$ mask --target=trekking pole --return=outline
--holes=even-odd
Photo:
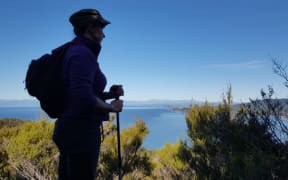
[[[122,164],[121,155],[121,151],[120,136],[120,124],[119,120],[120,122],[119,118],[120,120],[119,116],[119,112],[116,113],[117,125],[117,133],[118,149],[118,166],[119,180],[122,180]],[[119,100],[119,97],[116,97],[116,100]]]

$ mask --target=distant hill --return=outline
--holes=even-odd
[[[32,99],[18,100],[2,100],[4,99],[0,100],[0,107],[39,107],[39,102],[35,99],[36,100]]]
[[[288,99],[273,99],[272,102],[274,103],[279,102],[283,107],[283,112],[288,119]],[[174,111],[178,111],[185,112],[190,109],[189,108],[189,107],[191,104],[191,103],[185,106],[176,106],[178,105],[172,106],[171,110]],[[234,103],[232,106],[232,115],[235,115],[239,110],[241,106],[245,104],[249,104],[250,102],[246,103]],[[210,104],[214,106],[214,105],[216,106],[220,103],[208,103]],[[199,103],[193,103],[192,105],[198,104],[200,105],[204,103],[198,102]],[[258,100],[261,101],[263,100]]]
[[[182,100],[147,100],[143,101],[126,101],[124,102],[125,106],[151,106],[169,107],[181,106],[188,107],[192,104],[196,104],[201,103],[200,101],[196,101]]]
[[[147,100],[145,101],[125,101],[124,104],[127,107],[136,106],[140,107],[144,106],[155,107],[164,107],[171,108],[172,111],[187,111],[191,105],[201,105],[205,102],[201,101],[189,100]],[[24,100],[0,100],[0,107],[39,107],[39,102],[35,99],[28,99]],[[272,101],[279,101],[283,106],[283,110],[287,115],[288,118],[288,99],[275,99]],[[237,112],[243,103],[234,103],[232,107],[233,107],[233,114]],[[212,105],[218,105],[219,103],[220,102],[209,103]]]
[[[128,100],[124,102],[125,107],[126,106],[140,106],[159,107],[167,107],[182,106],[189,107],[189,105],[198,103],[202,103],[197,101],[181,100],[155,100],[137,101],[130,101]],[[39,107],[39,103],[36,99],[20,100],[1,100],[0,98],[0,107]]]
[[[204,103],[204,101],[188,100],[159,100],[161,99],[157,100],[152,100],[135,101],[131,100],[124,100],[124,106],[129,107],[130,106],[142,107],[146,106],[153,107],[161,107],[180,108],[187,108],[191,106],[192,105],[200,105]],[[0,99],[0,107],[39,107],[39,103],[37,99],[16,100],[6,100]],[[213,103],[209,102],[210,104],[215,105],[219,104],[219,102],[215,102]]]
[[[283,116],[288,117],[288,99],[284,98],[281,99],[273,99],[272,102],[275,103],[279,102],[283,107],[283,112],[285,115]],[[233,107],[232,114],[233,114],[237,113],[240,108],[242,104],[238,103],[240,104],[237,104],[233,105]],[[263,100],[258,100],[261,101]],[[246,102],[245,104],[247,104]]]

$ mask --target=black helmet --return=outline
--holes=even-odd
[[[86,26],[92,23],[99,23],[100,26],[104,27],[109,24],[110,24],[110,22],[102,17],[99,11],[95,9],[83,9],[79,11],[72,14],[69,19],[70,23],[74,26],[72,27],[81,27]]]

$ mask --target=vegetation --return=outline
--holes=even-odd
[[[142,147],[143,141],[149,132],[143,120],[136,120],[134,126],[128,127],[122,130],[121,135],[122,164],[123,168],[122,173],[123,179],[193,179],[197,180],[208,179],[287,179],[288,175],[288,132],[287,121],[282,119],[288,114],[284,108],[288,106],[286,101],[273,98],[274,91],[272,87],[261,91],[262,99],[251,100],[249,104],[242,104],[234,113],[232,106],[232,90],[230,86],[221,103],[216,106],[208,103],[192,106],[187,110],[185,119],[188,129],[188,139],[180,140],[173,144],[167,144],[161,149],[150,151]],[[51,139],[54,123],[45,119],[33,122],[13,119],[1,119],[0,124],[0,179],[48,179],[56,179],[56,173],[58,157],[58,151]],[[104,131],[105,137],[102,143],[97,179],[115,179],[118,175],[116,127],[111,116],[111,120],[104,124]],[[279,64],[275,61],[275,73],[285,80],[284,85],[288,87],[287,82],[286,66]]]
[[[152,169],[152,164],[149,157],[147,152],[141,146],[145,137],[149,132],[143,120],[137,120],[134,127],[128,127],[122,131],[121,136],[121,144],[122,166],[122,176],[127,179],[133,179],[144,178],[150,176]],[[100,162],[98,170],[99,177],[105,179],[111,179],[119,175],[118,172],[118,168],[117,139],[117,135],[116,126],[113,122],[113,117],[109,122],[105,124],[104,128],[105,136],[104,140],[101,145]]]
[[[196,105],[190,107],[186,114],[186,120],[189,139],[179,141],[174,144],[166,144],[163,148],[153,151],[146,150],[142,146],[143,141],[149,132],[143,120],[136,120],[135,125],[122,130],[121,135],[122,162],[123,168],[123,179],[247,179],[285,179],[288,174],[287,170],[288,166],[288,128],[282,118],[282,105],[273,99],[273,89],[268,86],[268,92],[261,91],[262,100],[253,100],[248,104],[242,105],[237,114],[232,116],[232,91],[230,87],[219,106],[211,105],[207,102],[200,106]],[[6,119],[0,121],[1,146],[0,151],[0,179],[56,179],[56,173],[58,157],[58,151],[51,139],[54,123],[44,119],[35,122]],[[104,131],[105,137],[102,143],[98,173],[98,179],[115,179],[118,175],[116,127],[111,116],[110,121],[104,124]]]
[[[8,176],[10,180],[17,177],[21,177],[29,179],[55,179],[56,176],[57,150],[52,140],[53,124],[44,119],[39,121],[34,122],[28,121],[23,122],[18,120],[1,120],[2,123],[6,122],[7,126],[3,125],[1,129],[2,139],[1,160],[3,159],[2,163],[7,165],[2,167],[1,168],[1,176]],[[12,123],[16,126],[11,126]]]
[[[25,122],[20,120],[14,119],[3,119],[1,120],[0,121],[0,179],[11,179],[11,177],[16,177],[16,173],[12,171],[11,170],[11,166],[9,162],[9,157],[7,152],[5,148],[7,144],[7,139],[17,135],[18,130],[18,126],[19,126]]]
[[[45,180],[56,179],[57,166],[58,160],[58,151],[52,140],[52,135],[54,123],[45,119],[33,122],[31,121],[26,121],[6,119],[2,119],[0,122],[1,127],[0,132],[1,136],[0,161],[0,179],[34,179]],[[121,134],[121,145],[123,170],[122,174],[124,179],[149,179],[152,173],[153,165],[149,155],[149,152],[141,147],[145,137],[149,132],[143,120],[136,120],[135,126],[124,129]],[[118,172],[117,155],[117,150],[116,127],[113,123],[113,118],[108,122],[104,126],[105,137],[102,143],[98,175],[98,179],[111,179],[114,177],[118,176]]]
[[[231,91],[229,90],[226,97],[218,107],[211,106],[207,103],[201,107],[196,106],[191,108],[187,115],[186,119],[189,130],[190,143],[194,146],[183,144],[190,153],[190,158],[183,159],[195,170],[197,178],[202,179],[284,179],[288,176],[285,170],[288,166],[287,141],[288,132],[287,127],[279,116],[282,108],[276,103],[271,103],[271,99],[273,92],[269,87],[269,93],[262,92],[262,96],[263,100],[251,100],[251,104],[242,106],[242,108],[234,118],[231,117]]]

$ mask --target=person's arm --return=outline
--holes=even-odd
[[[111,99],[115,99],[119,97],[124,95],[124,90],[122,85],[112,85],[110,88],[109,92],[103,92],[101,95],[101,99],[106,100]]]
[[[100,109],[98,108],[109,111],[110,112],[118,112],[122,111],[123,103],[123,101],[121,100],[115,100],[110,103],[112,104],[109,104],[105,102],[99,98],[97,96],[97,101],[98,101],[95,108],[93,109]]]
[[[109,104],[105,102],[98,97],[93,93],[93,84],[95,73],[95,62],[93,57],[88,50],[82,48],[78,48],[78,53],[70,57],[69,62],[69,82],[68,97],[68,101],[73,108],[80,112],[84,112],[88,109],[97,110],[110,111],[117,112],[122,110],[122,105],[121,107],[122,102],[113,102],[113,104]]]
[[[101,95],[101,99],[106,100],[113,99],[116,97],[114,95],[109,92],[103,92]]]

